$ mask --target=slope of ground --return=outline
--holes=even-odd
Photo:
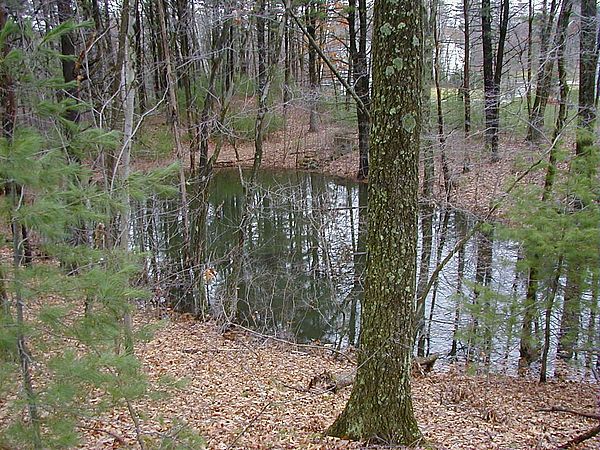
[[[208,449],[235,449],[300,448],[304,449],[363,448],[358,444],[324,437],[323,433],[341,411],[349,395],[350,387],[336,393],[305,391],[311,378],[325,370],[338,374],[352,369],[351,361],[330,351],[289,345],[242,331],[231,331],[221,334],[213,323],[198,323],[184,317],[168,322],[155,336],[153,340],[137,349],[151,380],[155,382],[164,375],[187,380],[186,386],[166,400],[157,402],[149,400],[137,407],[147,414],[141,426],[143,432],[156,436],[166,432],[178,422],[186,422],[206,439]],[[597,422],[568,414],[543,412],[542,408],[558,405],[592,413],[597,410],[598,385],[584,382],[550,382],[542,385],[534,381],[501,376],[468,375],[457,369],[446,373],[434,373],[415,379],[413,385],[414,403],[419,424],[430,445],[437,449],[550,449],[593,427]],[[94,432],[87,435],[86,448],[119,448],[134,442],[133,428],[124,411],[115,412],[90,424]],[[600,448],[600,438],[595,438],[578,447],[582,449]]]

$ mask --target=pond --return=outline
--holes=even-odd
[[[135,244],[147,253],[147,271],[155,286],[156,296],[163,304],[183,311],[196,312],[201,301],[211,315],[234,321],[263,333],[301,342],[321,342],[341,348],[357,344],[366,255],[365,245],[367,186],[312,173],[296,172],[260,172],[248,196],[239,177],[249,175],[235,170],[221,170],[214,175],[207,202],[192,201],[191,228],[199,244],[194,264],[190,265],[183,249],[184,234],[179,205],[174,201],[153,199],[139,206],[132,228]],[[487,231],[476,234],[444,267],[429,293],[421,315],[422,326],[419,338],[422,353],[440,353],[485,360],[498,367],[514,367],[517,360],[521,325],[517,299],[524,297],[526,279],[516,268],[519,255],[518,243],[500,239],[491,227]],[[420,220],[418,265],[421,289],[439,262],[470,229],[475,221],[460,211],[423,206]],[[206,203],[208,208],[201,214],[194,214],[193,208]]]

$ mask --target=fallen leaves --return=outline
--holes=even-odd
[[[311,379],[323,371],[338,374],[354,369],[349,362],[333,356],[327,349],[318,352],[243,332],[234,332],[226,339],[215,324],[176,320],[170,322],[149,342],[140,346],[137,351],[151,380],[156,383],[166,374],[178,379],[186,378],[185,386],[165,400],[146,400],[136,406],[145,413],[141,424],[143,433],[158,434],[168,432],[173,423],[184,422],[199,432],[211,449],[294,449],[359,449],[361,444],[324,437],[323,433],[341,411],[350,392],[349,386],[336,393],[291,389],[290,386],[308,386]],[[541,384],[531,380],[500,376],[469,376],[457,370],[446,373],[432,373],[413,381],[414,406],[420,426],[429,444],[440,449],[551,449],[594,427],[594,421],[583,417],[539,411],[556,404],[580,410],[595,411],[597,385],[580,382],[553,382]],[[134,445],[133,429],[127,420],[119,420],[121,411],[99,420],[97,426],[122,437],[130,445]],[[86,433],[86,448],[110,448],[121,445],[101,434]],[[599,448],[600,438],[596,437],[580,445],[581,449]]]

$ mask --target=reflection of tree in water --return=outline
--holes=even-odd
[[[332,231],[337,219],[340,213],[330,206],[339,202],[339,193],[347,189],[341,184],[332,189],[331,183],[320,175],[262,174],[254,191],[251,212],[241,253],[234,252],[236,242],[235,237],[242,216],[243,190],[234,172],[224,172],[215,178],[215,187],[209,199],[208,254],[219,272],[219,280],[212,290],[212,298],[220,300],[212,306],[218,311],[227,294],[226,284],[236,262],[241,266],[240,275],[236,281],[237,289],[236,321],[268,332],[293,333],[300,340],[325,339],[335,325],[340,308],[338,300],[338,284],[349,276],[344,273],[343,252],[339,249],[347,244],[343,236],[337,236]],[[234,261],[231,257],[240,255],[241,261]]]
[[[206,211],[206,244],[203,258],[194,257],[191,266],[183,251],[182,222],[176,202],[155,198],[142,205],[134,216],[134,244],[147,252],[146,281],[154,284],[157,299],[172,308],[193,313],[204,292],[197,275],[207,268],[215,267],[218,276],[206,291],[210,305],[210,314],[224,321],[234,321],[261,331],[304,341],[319,340],[343,347],[357,342],[366,255],[364,242],[366,202],[366,186],[336,181],[317,174],[283,172],[279,173],[260,172],[252,190],[244,192],[237,171],[221,171],[214,177]],[[419,351],[423,353],[441,353],[490,365],[505,361],[511,368],[516,364],[522,312],[520,306],[526,286],[515,267],[518,247],[515,242],[505,241],[490,227],[484,228],[449,260],[420,307]],[[470,230],[474,220],[457,211],[427,209],[421,220],[421,246],[427,254],[419,256],[422,274],[417,283],[423,289],[435,267]],[[244,238],[240,247],[239,228],[244,219]],[[534,329],[537,338],[544,340],[543,332]],[[251,199],[244,198],[247,192],[252,192]],[[244,214],[245,202],[251,206]]]

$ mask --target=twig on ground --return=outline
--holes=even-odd
[[[254,416],[242,430],[238,433],[234,439],[229,445],[226,450],[231,450],[238,441],[250,428],[264,413],[274,402],[270,402],[265,404],[261,410]]]
[[[77,428],[84,430],[88,430],[94,432],[100,432],[108,435],[112,437],[120,444],[125,444],[126,442],[125,438],[122,436],[118,434],[108,430],[101,428],[89,426],[79,424],[78,423]]]
[[[230,326],[241,329],[248,333],[267,339],[269,339],[289,345],[298,347],[303,348],[309,348],[324,351],[328,351],[344,358],[351,363],[355,362],[352,357],[340,351],[333,348],[311,344],[307,344],[297,343],[258,332],[237,324],[231,323]]]
[[[587,440],[592,438],[600,433],[600,423],[598,425],[583,433],[576,436],[565,443],[557,447],[557,450],[566,450]],[[539,411],[552,412],[564,412],[591,419],[598,420],[600,421],[600,414],[586,412],[560,406],[551,406],[553,407],[540,409]]]

